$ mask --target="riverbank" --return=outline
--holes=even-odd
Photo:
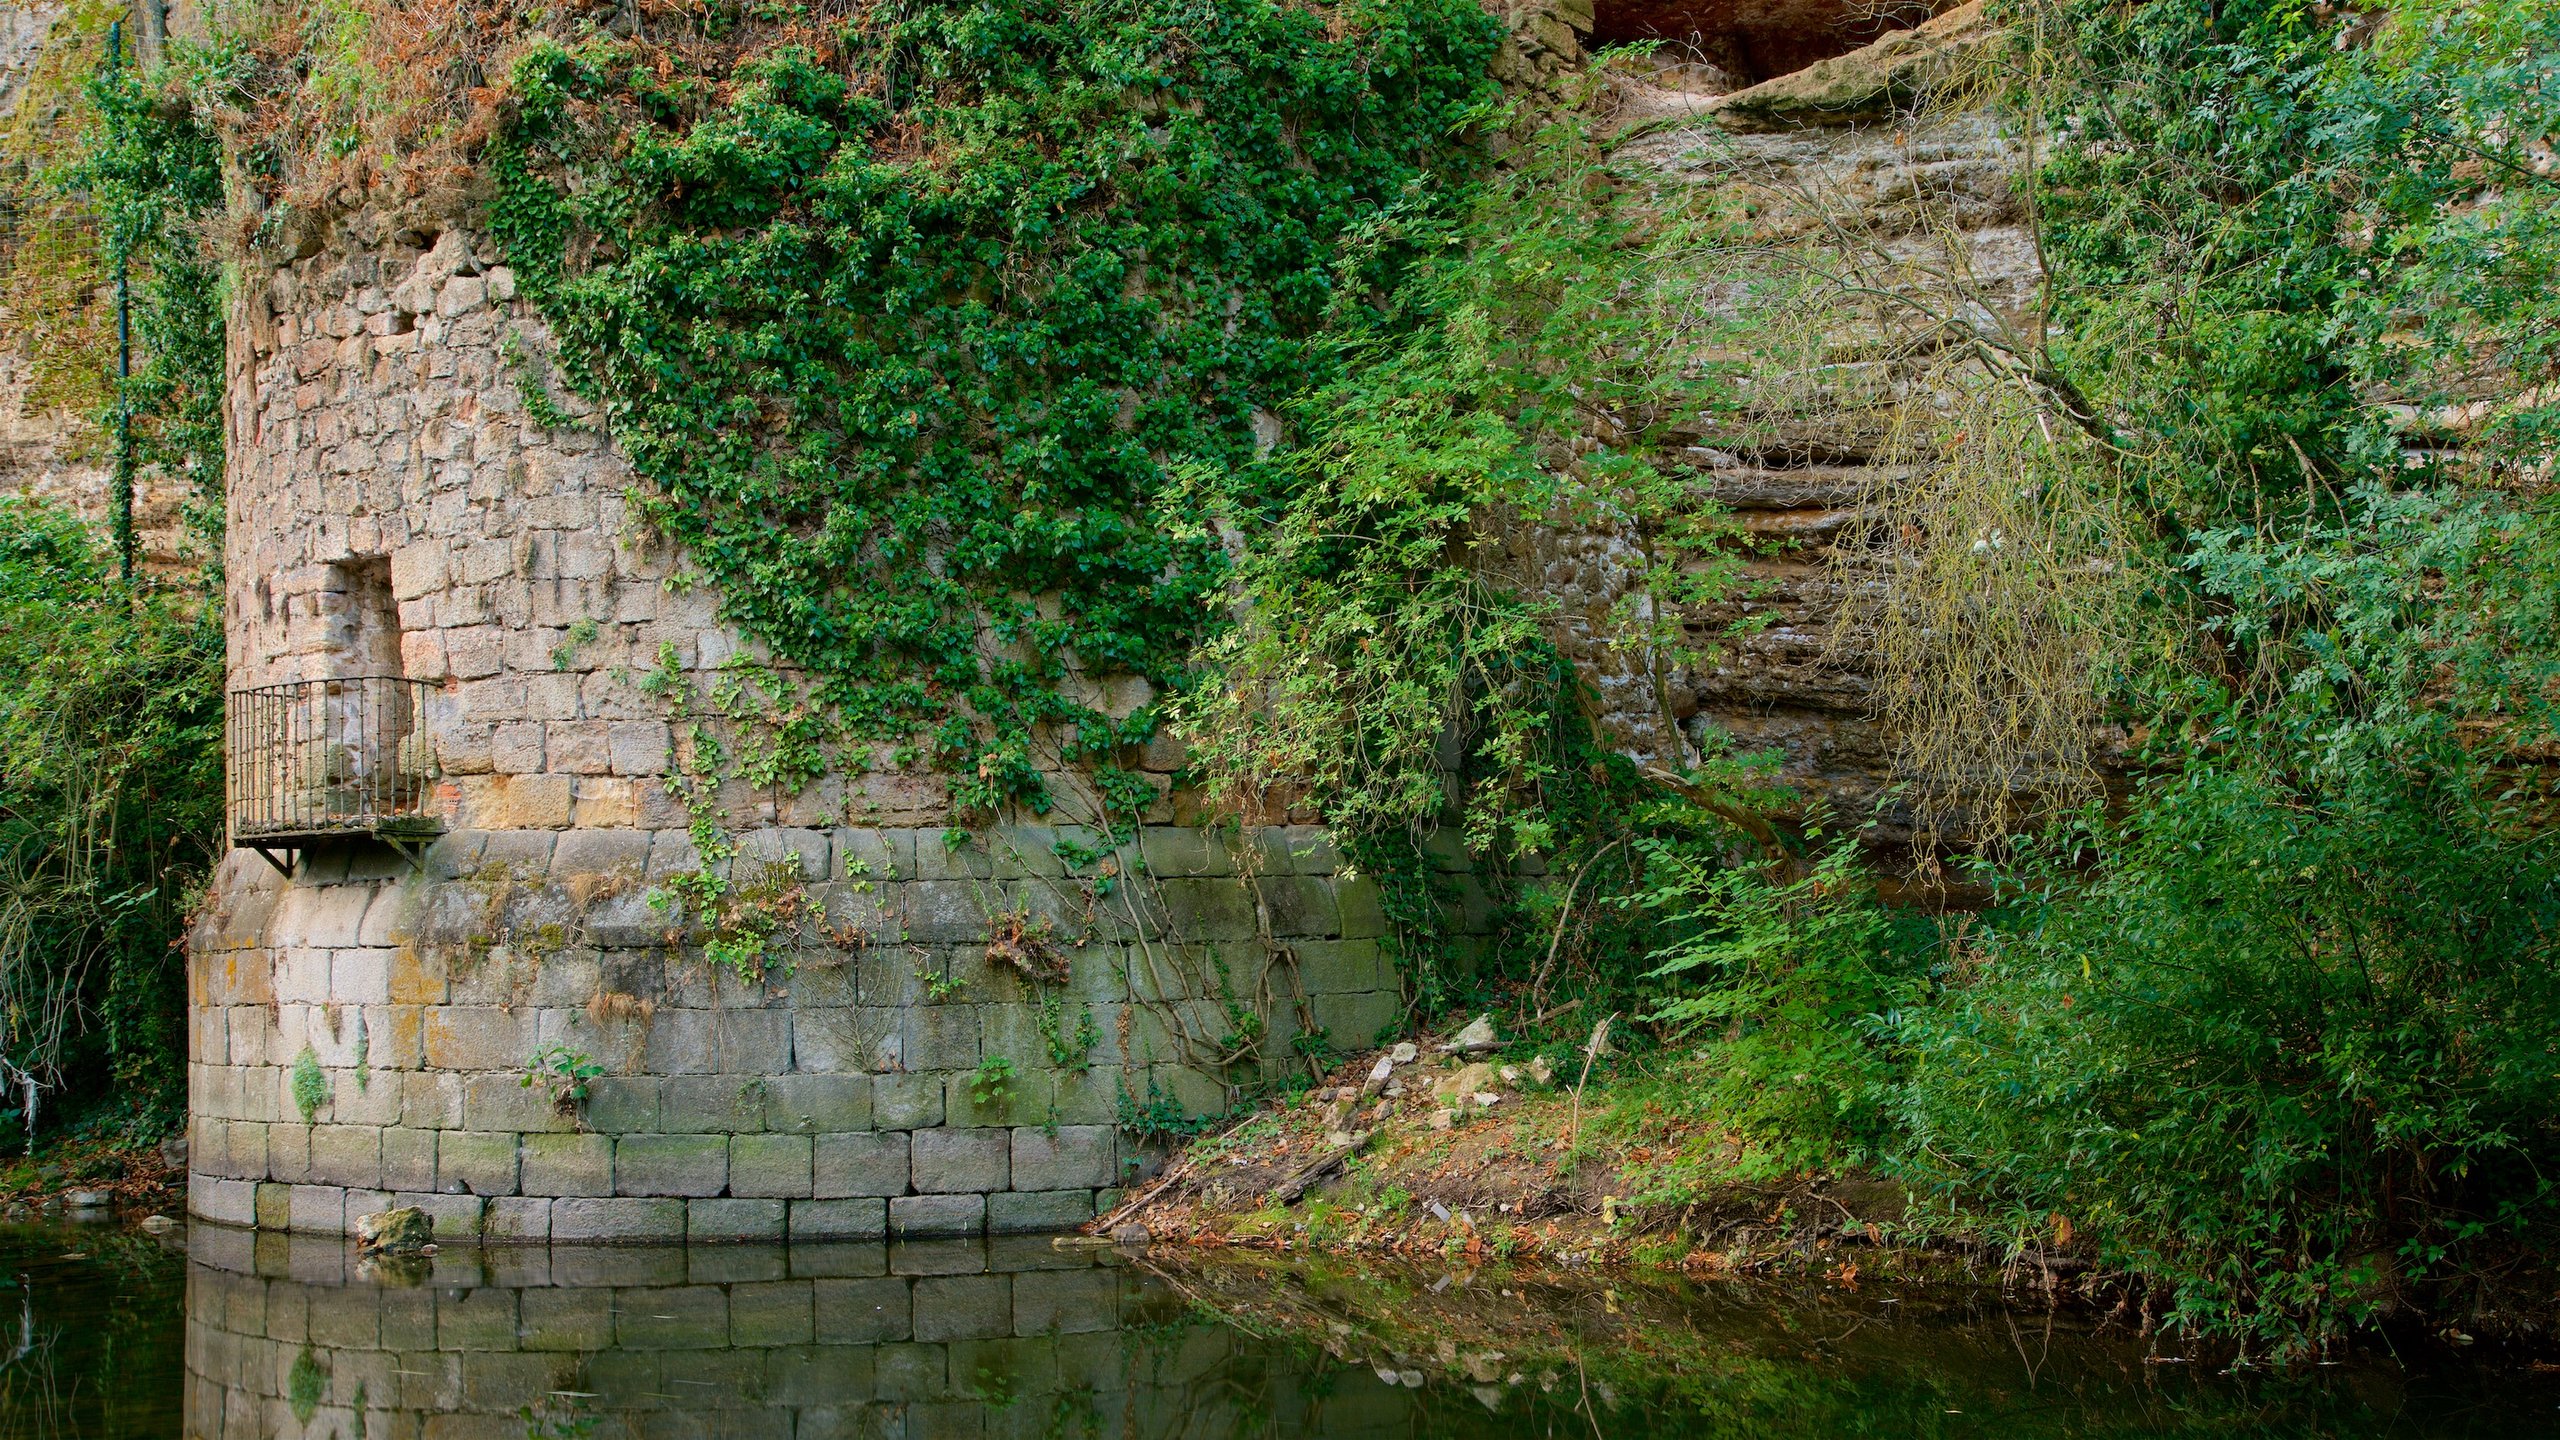
[[[1575,1268],[1631,1265],[1703,1276],[1813,1276],[1851,1287],[1863,1278],[1966,1279],[2061,1288],[2090,1271],[2086,1258],[2064,1251],[2033,1251],[1987,1269],[1980,1255],[1900,1237],[1909,1202],[1901,1188],[1849,1173],[1752,1180],[1714,1174],[1716,1157],[1739,1155],[1720,1135],[1666,1116],[1647,1115],[1607,1082],[1564,1075],[1544,1057],[1509,1058],[1441,1036],[1347,1059],[1318,1085],[1186,1146],[1100,1230],[1142,1226],[1151,1241],[1262,1249],[1538,1261]]]
[[[1853,1170],[1767,1175],[1738,1140],[1656,1104],[1664,1078],[1634,1070],[1567,1076],[1546,1056],[1468,1046],[1446,1034],[1346,1059],[1306,1093],[1276,1101],[1176,1151],[1159,1175],[1095,1228],[1129,1243],[1288,1255],[1369,1256],[1643,1279],[1748,1280],[1850,1295],[1878,1285],[1952,1286],[2071,1311],[2099,1327],[2158,1340],[2171,1296],[2139,1275],[2106,1267],[2093,1237],[2060,1219],[2051,1232],[2026,1237],[1938,1212],[1923,1223],[1904,1187]],[[2491,1338],[2541,1354],[2553,1351],[2560,1315],[2549,1290],[2518,1270],[2504,1277],[2492,1304],[2481,1281],[2467,1307],[2403,1290],[2382,1311],[2392,1343],[2463,1347]]]
[[[0,1222],[13,1223],[62,1219],[134,1220],[147,1215],[182,1217],[185,1213],[185,1141],[129,1143],[103,1138],[75,1136],[41,1146],[36,1154],[0,1161]]]

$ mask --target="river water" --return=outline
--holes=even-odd
[[[1143,1263],[1037,1240],[899,1245],[446,1251],[407,1265],[359,1265],[340,1243],[199,1228],[157,1240],[95,1227],[0,1230],[0,1437],[328,1437],[332,1440],[618,1440],[622,1437],[1395,1437],[2376,1435],[2518,1437],[2560,1433],[2560,1379],[2484,1347],[2400,1363],[2378,1356],[2278,1375],[2248,1373],[1983,1291],[1913,1293],[1829,1284],[1780,1291],[1273,1259]]]

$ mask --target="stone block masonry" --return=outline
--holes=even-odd
[[[503,1242],[864,1238],[1066,1229],[1094,1217],[1146,1159],[1118,1128],[1126,1108],[1166,1096],[1197,1103],[1220,1093],[1186,1063],[1177,1028],[1223,1018],[1222,984],[1238,993],[1276,948],[1267,1071],[1289,1064],[1288,1038],[1309,1018],[1345,1047],[1366,1043],[1402,1013],[1373,882],[1343,874],[1315,831],[1278,827],[1250,836],[1279,875],[1240,876],[1217,837],[1171,827],[1143,831],[1117,859],[1143,877],[1148,853],[1173,873],[1102,895],[1049,862],[1052,832],[1023,826],[978,833],[956,852],[943,829],[837,828],[764,837],[807,862],[806,892],[826,917],[756,980],[707,959],[647,903],[653,860],[681,831],[451,832],[433,846],[422,874],[385,852],[314,853],[290,881],[245,854],[233,857],[192,945],[191,1206],[200,1218],[280,1230],[339,1233],[369,1209],[417,1203],[448,1238]],[[1066,975],[1053,985],[989,956],[990,927],[1038,913]],[[557,1105],[534,1060],[556,1046],[603,1067],[582,1104]],[[307,1116],[298,1109],[290,1074],[306,1049],[321,1068],[327,1097]],[[1174,885],[1233,892],[1213,902],[1165,902]],[[961,882],[920,877],[970,867],[984,873]],[[1278,885],[1299,898],[1256,905]]]

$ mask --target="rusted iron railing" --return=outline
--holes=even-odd
[[[234,845],[257,850],[288,875],[292,866],[276,856],[317,838],[372,834],[407,849],[441,830],[425,807],[432,790],[433,758],[426,718],[430,684],[395,676],[359,676],[283,683],[229,692],[226,731],[227,810]]]

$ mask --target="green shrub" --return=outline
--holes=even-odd
[[[2099,838],[2100,878],[2084,886],[2051,872],[2015,927],[1993,932],[1972,957],[1972,977],[1905,1027],[1913,1068],[1902,1098],[1906,1170],[1955,1204],[1994,1207],[2035,1237],[2063,1216],[2094,1237],[2108,1261],[2175,1284],[2177,1320],[2324,1338],[2407,1297],[2403,1283],[2444,1279],[2551,1218],[2548,1171],[2559,1154],[2560,1048],[2560,842],[2514,836],[2500,805],[2455,775],[2418,785],[2387,777],[2315,798],[2275,776],[2198,762],[2147,789],[2129,822]]]
[[[0,1056],[38,1077],[71,1112],[96,1099],[135,1122],[158,1126],[175,1114],[184,1083],[183,960],[174,943],[221,840],[221,633],[214,617],[162,594],[129,595],[111,581],[113,565],[79,521],[58,509],[0,499],[0,671],[11,678],[0,690]]]
[[[2407,1298],[2447,1299],[2453,1281],[2505,1247],[2548,1244],[2560,1039],[2560,842],[2532,784],[2500,758],[2554,645],[2544,608],[2510,603],[2520,577],[2550,578],[2547,526],[2496,498],[2361,487],[2345,520],[2276,537],[2238,528],[2196,535],[2188,578],[2215,607],[2200,633],[2259,668],[2246,690],[2190,682],[2185,727],[2123,813],[2056,836],[2022,869],[2019,902],[1966,958],[1962,981],[1904,1029],[1913,1064],[1904,1101],[1909,1169],[1954,1202],[2001,1207],[2026,1231],[2067,1216],[2116,1263],[2175,1283],[2177,1317],[2208,1328],[2252,1328],[2295,1342],[2322,1340]]]
[[[1855,840],[1834,841],[1798,875],[1785,862],[1735,867],[1719,856],[1657,840],[1645,841],[1657,887],[1642,898],[1647,911],[1678,937],[1657,953],[1650,979],[1669,982],[1659,1007],[1646,1019],[1666,1028],[1666,1042],[1694,1049],[1679,1065],[1678,1108],[1730,1130],[1745,1143],[1740,1162],[1727,1172],[1742,1179],[1859,1159],[1886,1143],[1895,1067],[1888,1037],[1897,1011],[1920,996],[1932,927],[1921,917],[1891,912],[1877,902]]]

